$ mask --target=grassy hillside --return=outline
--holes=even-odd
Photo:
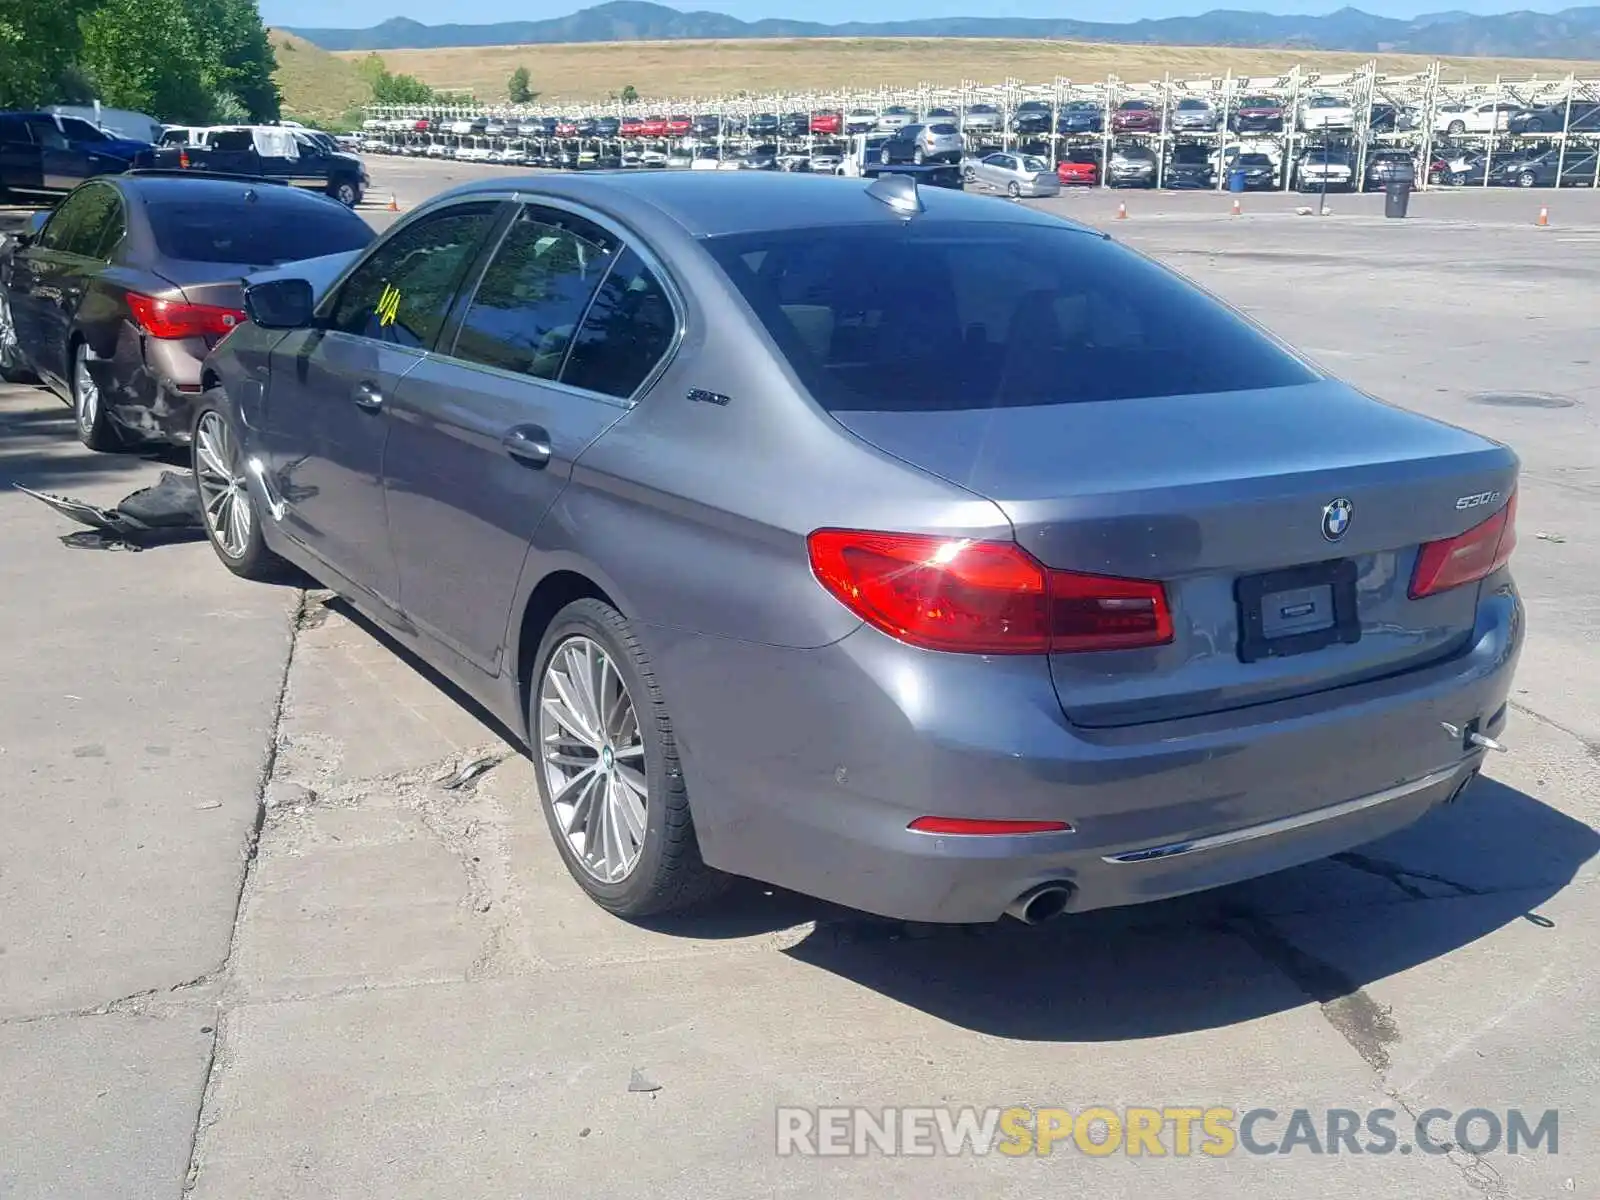
[[[645,97],[705,97],[735,93],[958,84],[965,79],[994,84],[1011,78],[1030,83],[1049,83],[1059,76],[1089,82],[1114,74],[1132,82],[1226,72],[1275,75],[1297,64],[1307,69],[1340,70],[1361,65],[1374,56],[1358,53],[1085,43],[1034,40],[849,38],[557,44],[385,51],[383,59],[391,70],[414,75],[437,87],[470,90],[482,100],[504,99],[507,76],[518,66],[527,66],[542,100],[595,100],[630,83]],[[1489,82],[1498,75],[1556,77],[1574,71],[1581,77],[1600,78],[1600,63],[1541,59],[1446,59],[1447,77]],[[1400,73],[1425,69],[1432,59],[1424,56],[1378,55],[1381,70]],[[337,54],[347,68],[361,53]]]
[[[332,55],[299,37],[279,30],[270,30],[269,35],[278,64],[275,77],[283,97],[283,116],[290,119],[340,124],[349,111],[365,102],[369,94],[367,87],[358,76],[354,63]]]

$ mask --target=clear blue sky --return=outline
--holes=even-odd
[[[1224,0],[1209,3],[1190,0],[1088,0],[1067,10],[1052,0],[850,0],[732,0],[721,2],[670,3],[678,9],[716,11],[747,20],[771,17],[798,18],[824,22],[894,20],[954,16],[1067,17],[1078,19],[1121,22],[1142,18],[1197,14],[1217,7],[1281,13],[1326,13],[1343,6],[1338,1],[1294,0],[1254,3]],[[436,0],[302,0],[261,0],[260,8],[267,23],[282,26],[364,28],[399,15],[432,24],[459,23],[483,24],[511,20],[535,20],[566,15],[599,0],[482,0],[465,7],[438,4]],[[1402,0],[1398,3],[1371,0],[1353,6],[1401,19],[1428,12],[1461,11],[1484,14],[1518,10],[1553,12],[1587,0],[1559,0],[1553,3],[1523,0]]]

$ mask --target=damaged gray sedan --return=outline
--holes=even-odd
[[[286,262],[362,249],[375,235],[363,220],[335,201],[288,187],[241,178],[181,172],[137,171],[88,181],[68,195],[52,212],[36,214],[24,232],[12,236],[0,261],[0,366],[9,380],[33,374],[73,406],[79,438],[91,449],[109,451],[129,444],[188,442],[203,358],[242,320],[242,277]]]

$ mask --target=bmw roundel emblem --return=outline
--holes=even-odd
[[[1353,517],[1353,502],[1346,498],[1338,498],[1327,504],[1323,511],[1321,526],[1323,537],[1329,541],[1339,541],[1348,529]]]

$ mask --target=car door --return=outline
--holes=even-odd
[[[35,192],[43,187],[41,147],[35,142],[27,122],[20,115],[0,113],[0,195],[9,189],[21,192]]]
[[[570,480],[574,462],[621,415],[672,346],[678,322],[658,271],[614,229],[550,204],[523,206],[506,232],[436,353],[409,374],[399,392],[384,472],[391,537],[398,563],[402,607],[406,618],[485,673],[496,673],[507,632],[509,607],[536,528]]]
[[[88,174],[86,166],[78,161],[66,137],[47,114],[31,114],[24,118],[34,141],[40,148],[40,166],[43,190],[65,192],[77,186]]]
[[[101,183],[78,188],[58,206],[34,242],[23,250],[14,263],[12,288],[14,317],[19,339],[36,371],[63,388],[69,376],[68,344],[89,277],[102,265],[95,255],[104,238],[106,223],[119,208],[114,189]]]
[[[290,332],[272,351],[263,443],[284,533],[372,598],[392,609],[398,606],[398,581],[389,542],[382,483],[383,458],[392,422],[387,411],[401,381],[432,350],[460,287],[503,211],[498,200],[460,202],[417,217],[378,242],[320,307],[312,328]]]

